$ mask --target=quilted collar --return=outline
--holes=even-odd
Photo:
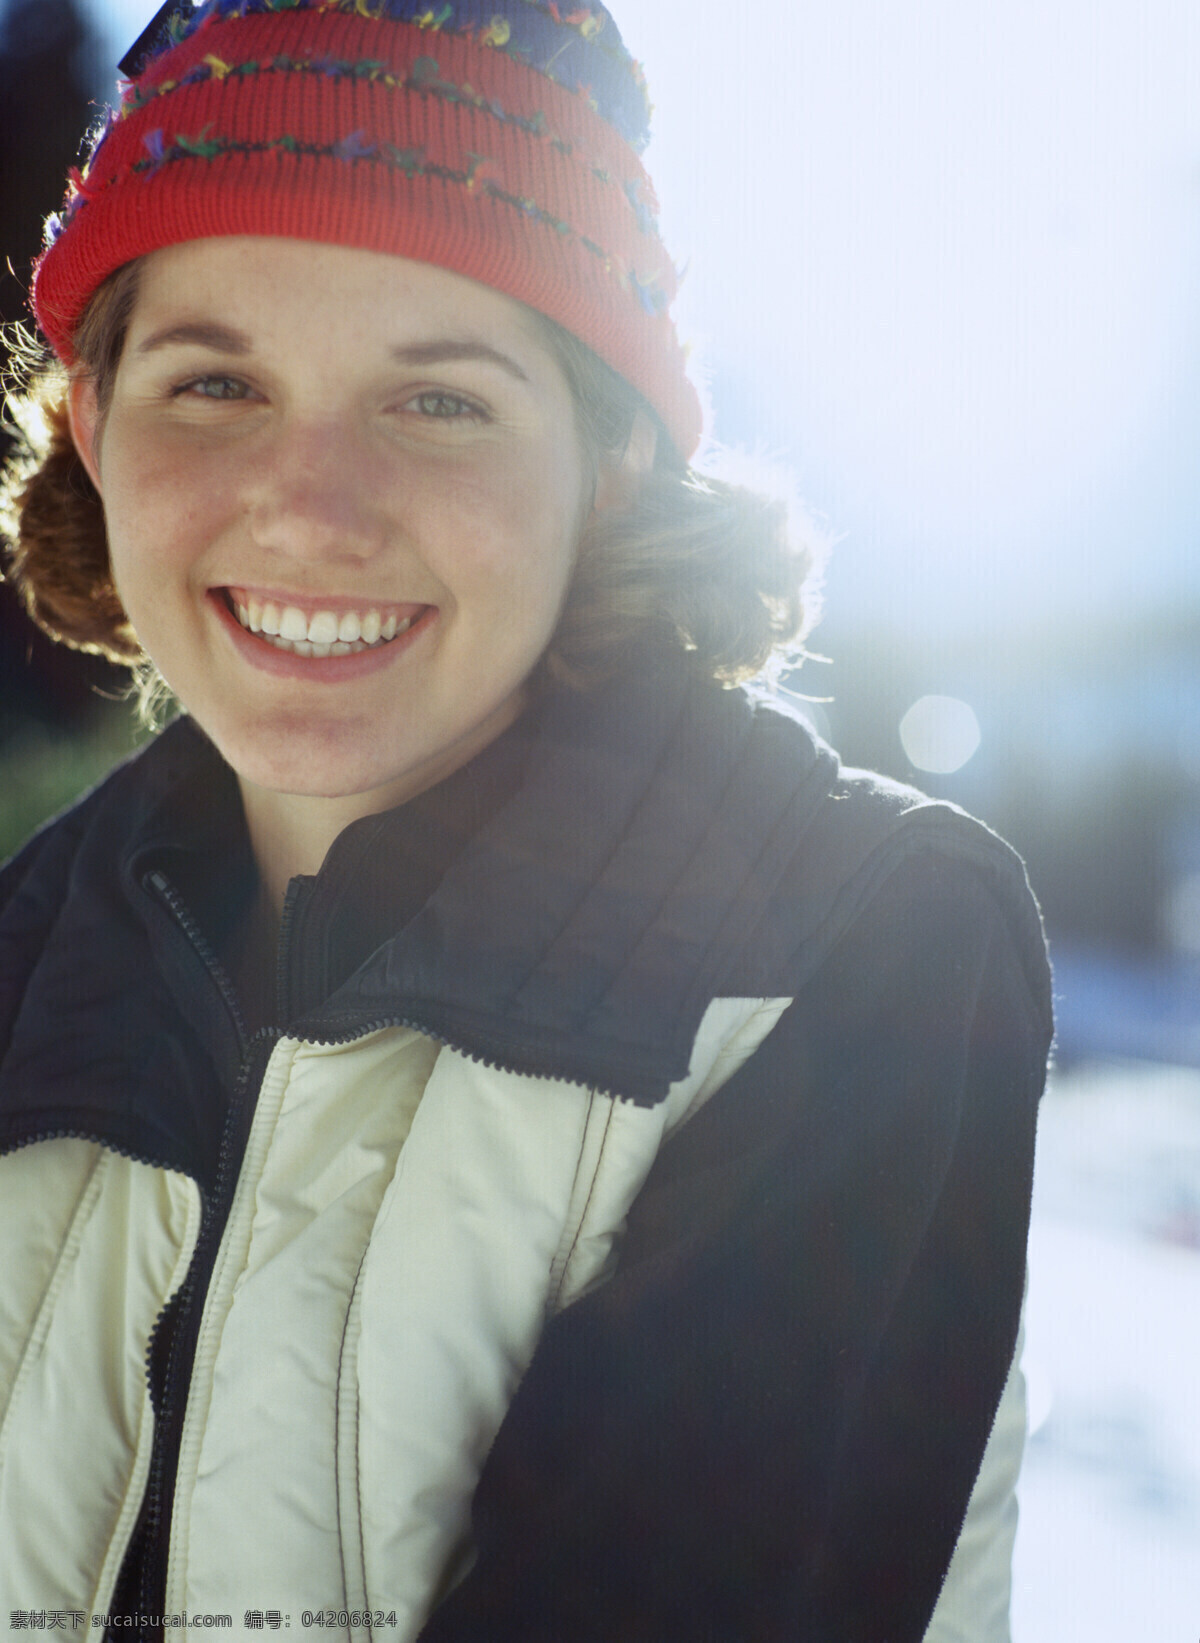
[[[654,1103],[686,1071],[698,1021],[764,918],[810,816],[835,780],[836,762],[800,725],[674,662],[630,673],[599,694],[551,693],[518,730],[523,743],[511,792],[471,837],[419,908],[396,906],[398,925],[329,995],[285,1027],[312,1039],[349,1038],[377,1023],[403,1019],[477,1057],[515,1070],[586,1082],[642,1103]],[[181,720],[46,834],[7,870],[0,916],[0,1146],[50,1132],[95,1135],[127,1151],[207,1176],[213,1167],[211,1109],[236,1079],[246,1051],[228,1000],[154,887],[155,872],[212,873],[234,888],[251,872],[234,778],[196,727]],[[343,874],[338,917],[380,921],[410,818],[402,812],[356,824],[332,851],[328,871]],[[347,877],[344,864],[357,854],[361,868]]]

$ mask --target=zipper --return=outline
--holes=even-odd
[[[0,1156],[5,1156],[26,1147],[56,1140],[69,1139],[80,1140],[102,1147],[105,1151],[160,1171],[178,1171],[178,1166],[160,1158],[134,1151],[116,1144],[109,1139],[84,1130],[67,1127],[60,1127],[27,1135],[21,1135],[19,1139],[0,1144]]]
[[[177,1459],[177,1445],[166,1445],[184,1414],[198,1324],[197,1304],[199,1289],[206,1288],[232,1198],[240,1152],[236,1130],[242,1129],[251,1070],[261,1057],[264,1066],[274,1042],[265,1035],[257,1035],[244,1059],[223,1126],[213,1191],[205,1204],[194,1256],[177,1298],[178,1309],[168,1358],[163,1375],[161,1403],[155,1429],[161,1440],[154,1445],[145,1496],[145,1530],[148,1553],[138,1580],[138,1599],[142,1613],[161,1613],[167,1577],[167,1538],[165,1533],[168,1504],[169,1463]],[[147,1357],[148,1376],[155,1335],[151,1336]],[[181,1363],[186,1363],[189,1373],[181,1384]],[[162,1323],[165,1312],[159,1318],[155,1332]]]
[[[294,1013],[291,1006],[292,991],[290,974],[292,949],[296,925],[300,915],[302,901],[305,901],[315,881],[311,876],[298,875],[290,879],[287,887],[277,939],[275,989],[277,1018],[283,1022],[289,1021]]]
[[[505,1060],[476,1049],[469,1050],[445,1034],[437,1031],[418,1019],[397,1014],[381,1017],[357,1024],[354,1028],[342,1033],[304,1031],[288,1032],[287,1036],[297,1038],[305,1044],[327,1048],[346,1046],[379,1031],[401,1028],[414,1031],[469,1061],[478,1065],[514,1076],[551,1080],[559,1079],[565,1075],[549,1071],[543,1072],[521,1061]],[[603,1094],[616,1094],[609,1091],[599,1090]],[[506,1048],[512,1049],[511,1040]]]
[[[282,1031],[317,1047],[341,1047],[380,1030],[399,1028],[415,1031],[479,1065],[508,1074],[551,1081],[563,1078],[587,1084],[601,1094],[617,1099],[626,1098],[616,1086],[624,1069],[617,1067],[613,1087],[596,1084],[591,1074],[571,1073],[553,1065],[554,1057],[533,1041],[516,1041],[510,1033],[491,1034],[472,1028],[470,1049],[422,1019],[397,1012],[365,1021],[353,1017],[353,1025],[343,1032],[307,1023],[304,1013],[313,977],[303,970],[304,948],[299,946],[297,963],[293,951],[302,940],[305,914],[318,881],[310,875],[297,875],[288,882],[277,940],[275,986],[277,1019],[288,1024]],[[635,1080],[642,1070],[635,1055],[630,1071]],[[218,978],[224,973],[213,959]],[[191,919],[181,904],[181,915]]]
[[[399,1028],[416,1031],[473,1062],[510,1074],[550,1079],[560,1076],[502,1058],[526,1050],[531,1061],[538,1058],[534,1045],[515,1045],[510,1037],[497,1039],[478,1036],[476,1049],[469,1050],[417,1018],[396,1013],[365,1021],[358,1020],[343,1033],[306,1029],[303,1015],[296,1021],[296,1003],[303,1007],[311,978],[300,969],[297,986],[298,965],[293,952],[303,937],[303,921],[316,881],[311,875],[296,875],[288,883],[277,940],[275,988],[278,1020],[292,1024],[283,1030],[309,1044],[322,1047],[342,1047],[378,1031]],[[297,958],[302,961],[305,953],[301,947]]]
[[[181,1282],[159,1311],[150,1332],[146,1358],[147,1399],[151,1404],[150,1441],[142,1463],[143,1448],[140,1444],[135,1458],[139,1463],[131,1477],[129,1490],[113,1540],[106,1556],[98,1597],[105,1613],[115,1614],[121,1574],[139,1524],[154,1455],[158,1424],[152,1406],[149,1362],[154,1338],[168,1309],[183,1287]],[[192,1267],[203,1217],[202,1195],[196,1183],[189,1179],[190,1188],[188,1225],[176,1269],[185,1282]],[[111,1627],[105,1637],[113,1635]]]
[[[233,1024],[244,1056],[250,1036],[231,980],[181,896],[161,870],[151,870],[143,881],[144,887],[150,888],[168,909],[207,971],[223,1001]]]
[[[182,1435],[204,1303],[234,1198],[252,1117],[248,1110],[251,1089],[258,1090],[274,1047],[283,1036],[301,1036],[276,1027],[249,1034],[232,981],[178,891],[160,870],[152,870],[142,883],[163,904],[202,964],[223,1003],[241,1051],[239,1071],[222,1128],[213,1191],[204,1204],[196,1248],[186,1278],[172,1304],[178,1307],[163,1383],[144,1503],[143,1544],[147,1553],[137,1574],[136,1591],[141,1614],[162,1611],[169,1578],[170,1546],[166,1529],[180,1445],[168,1439]],[[549,1079],[559,1075],[512,1063],[513,1040],[483,1040],[481,1049],[467,1050],[413,1017],[397,1013],[359,1022],[343,1033],[303,1033],[304,1042],[325,1046],[347,1045],[379,1031],[397,1027],[419,1032],[466,1058],[501,1071]],[[291,953],[312,879],[301,874],[288,883],[277,945],[276,992],[282,1020],[289,1019]],[[147,1372],[150,1376],[154,1342],[167,1313],[165,1307],[155,1324],[147,1351]],[[537,1050],[529,1045],[530,1060],[537,1060]]]
[[[472,1029],[472,1048],[416,1017],[394,1014],[362,1022],[342,1033],[312,1027],[301,1021],[288,1034],[316,1047],[342,1047],[377,1031],[399,1028],[415,1031],[475,1064],[517,1077],[581,1083],[600,1095],[641,1105],[657,1105],[666,1096],[666,1083],[659,1095],[640,1101],[618,1086],[619,1078],[610,1083],[596,1081],[593,1075],[549,1065],[545,1049],[528,1041],[516,1041],[510,1033],[497,1037]],[[636,1053],[628,1062],[631,1082],[644,1076],[644,1063],[638,1066]]]
[[[250,1036],[231,980],[178,891],[160,870],[148,873],[143,883],[166,907],[213,982],[234,1027],[241,1052],[239,1071],[222,1126],[213,1190],[204,1203],[196,1247],[183,1284],[171,1303],[177,1310],[168,1358],[165,1366],[142,1516],[145,1556],[136,1581],[136,1599],[140,1613],[160,1613],[167,1572],[164,1522],[168,1508],[169,1455],[166,1441],[176,1424],[182,1361],[190,1362],[190,1348],[194,1348],[196,1293],[214,1258],[236,1178],[239,1130],[244,1131],[245,1109],[252,1068],[261,1057],[264,1065],[276,1036],[269,1031]],[[146,1373],[151,1385],[154,1345],[169,1308],[162,1309],[147,1346]]]

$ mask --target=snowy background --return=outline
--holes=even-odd
[[[1013,1643],[1194,1643],[1200,1635],[1200,1074],[1190,1069],[1112,1062],[1082,1065],[1055,1078],[1043,1105],[1031,1243],[1026,1355],[1031,1435],[1020,1491],[1020,1521],[1014,1570]]]

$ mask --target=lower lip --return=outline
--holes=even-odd
[[[396,660],[424,635],[437,619],[437,606],[427,606],[404,633],[391,640],[353,654],[321,658],[307,657],[278,648],[265,639],[243,628],[231,612],[220,590],[211,590],[208,596],[210,604],[240,655],[257,669],[281,678],[331,685],[362,678],[386,667]]]

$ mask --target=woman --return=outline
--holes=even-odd
[[[148,695],[166,686],[185,712],[141,754],[31,842],[0,878],[0,1204],[8,1262],[1,1336],[0,1592],[9,1611],[64,1609],[152,1636],[183,1614],[446,1643],[470,1640],[1002,1638],[1021,1423],[1018,1336],[1035,1116],[1051,1028],[1041,929],[1018,861],[978,823],[838,762],[770,699],[731,688],[802,631],[806,559],[772,506],[689,473],[700,420],[668,314],[672,283],[640,161],[646,97],[609,16],[525,0],[426,7],[395,0],[210,0],[191,16],[160,14],[124,67],[130,79],[37,269],[34,307],[59,361],[28,388],[31,450],[12,479],[12,574],[35,618],[55,636],[131,663]]]

